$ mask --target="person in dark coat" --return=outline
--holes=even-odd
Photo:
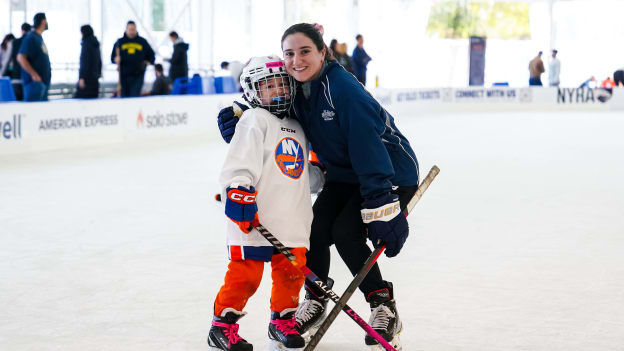
[[[357,45],[353,51],[352,56],[353,68],[354,74],[358,80],[364,85],[366,84],[366,79],[367,65],[372,59],[366,52],[363,47],[364,40],[362,35],[358,34],[356,37]]]
[[[155,54],[152,48],[149,44],[146,39],[138,35],[135,22],[133,21],[128,21],[123,38],[118,39],[113,48],[111,55],[111,62],[119,64],[121,91],[121,97],[136,97],[140,96],[143,85],[145,72],[147,65],[154,64],[155,58]]]
[[[353,73],[353,65],[351,57],[347,55],[347,47],[346,43],[339,43],[336,47],[335,55],[336,59],[348,72]]]
[[[331,50],[335,57],[335,53],[337,49],[338,43],[338,41],[336,39],[332,39],[329,46]]]
[[[189,44],[185,43],[181,37],[175,31],[171,31],[169,35],[170,39],[173,43],[173,53],[171,59],[167,59],[170,63],[169,75],[169,79],[173,82],[177,78],[188,78],[188,61],[187,52],[189,48]]]
[[[99,40],[94,35],[93,28],[89,25],[84,25],[80,28],[82,35],[82,46],[80,58],[79,79],[75,96],[77,98],[97,98],[99,93],[99,79],[101,76],[102,64]]]
[[[352,61],[350,57],[346,54],[346,43],[338,43],[337,39],[333,39],[330,43],[330,48],[337,62],[345,68],[348,72],[353,73]]]
[[[614,72],[614,85],[615,87],[624,86],[624,67],[622,67]]]
[[[11,81],[15,94],[17,101],[23,101],[23,91],[21,75],[21,66],[17,60],[17,56],[22,42],[31,29],[31,24],[24,22],[21,27],[22,36],[14,40],[12,47],[11,57],[10,62],[11,67],[10,74]]]

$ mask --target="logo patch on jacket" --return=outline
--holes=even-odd
[[[278,167],[284,175],[293,179],[299,179],[304,169],[304,158],[303,149],[298,141],[289,137],[284,137],[278,144],[275,151],[275,160]]]
[[[125,43],[121,45],[121,50],[126,51],[127,51],[128,54],[135,54],[137,50],[138,51],[142,51],[143,50],[143,46],[141,44],[132,42],[128,42],[130,43]]]
[[[335,113],[334,111],[328,110],[323,110],[321,117],[325,120],[323,121],[330,121],[334,119]]]

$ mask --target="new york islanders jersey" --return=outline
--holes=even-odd
[[[306,137],[300,125],[296,120],[287,118],[280,119],[262,108],[253,108],[245,111],[237,124],[220,177],[224,198],[226,187],[254,186],[257,192],[257,201],[259,222],[287,247],[309,247],[309,235],[313,215],[310,193],[310,180],[308,162],[308,150]],[[227,246],[271,246],[271,244],[255,230],[247,234],[243,233],[235,223],[228,219],[227,228]]]

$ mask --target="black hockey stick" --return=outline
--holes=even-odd
[[[276,238],[262,225],[259,225],[254,228],[266,239],[296,267],[303,273],[310,282],[314,284],[322,290],[324,295],[329,298],[337,304],[341,299],[338,295],[329,288],[325,282],[324,282],[306,266],[299,266],[296,261],[296,257]],[[372,337],[378,341],[387,351],[396,351],[387,341],[347,305],[345,300],[342,309],[363,329]]]
[[[350,312],[344,309],[349,307],[346,304],[349,299],[363,280],[385,248],[385,245],[374,250],[364,264],[362,268],[354,278],[334,307],[322,323],[303,351],[311,351],[316,347],[341,310],[344,310],[349,314]],[[410,213],[434,179],[440,171],[438,167],[434,165],[420,185],[412,198],[408,203],[404,212],[406,216]]]

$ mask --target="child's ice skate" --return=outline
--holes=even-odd
[[[209,345],[215,350],[236,351],[253,351],[253,345],[247,342],[246,340],[239,336],[238,331],[239,326],[236,322],[247,313],[238,311],[231,308],[225,308],[220,316],[214,316],[207,340]]]
[[[271,321],[269,325],[268,335],[271,340],[270,350],[300,350],[305,346],[305,342],[296,327],[295,308],[290,308],[282,311],[281,313],[273,311],[271,313]]]

